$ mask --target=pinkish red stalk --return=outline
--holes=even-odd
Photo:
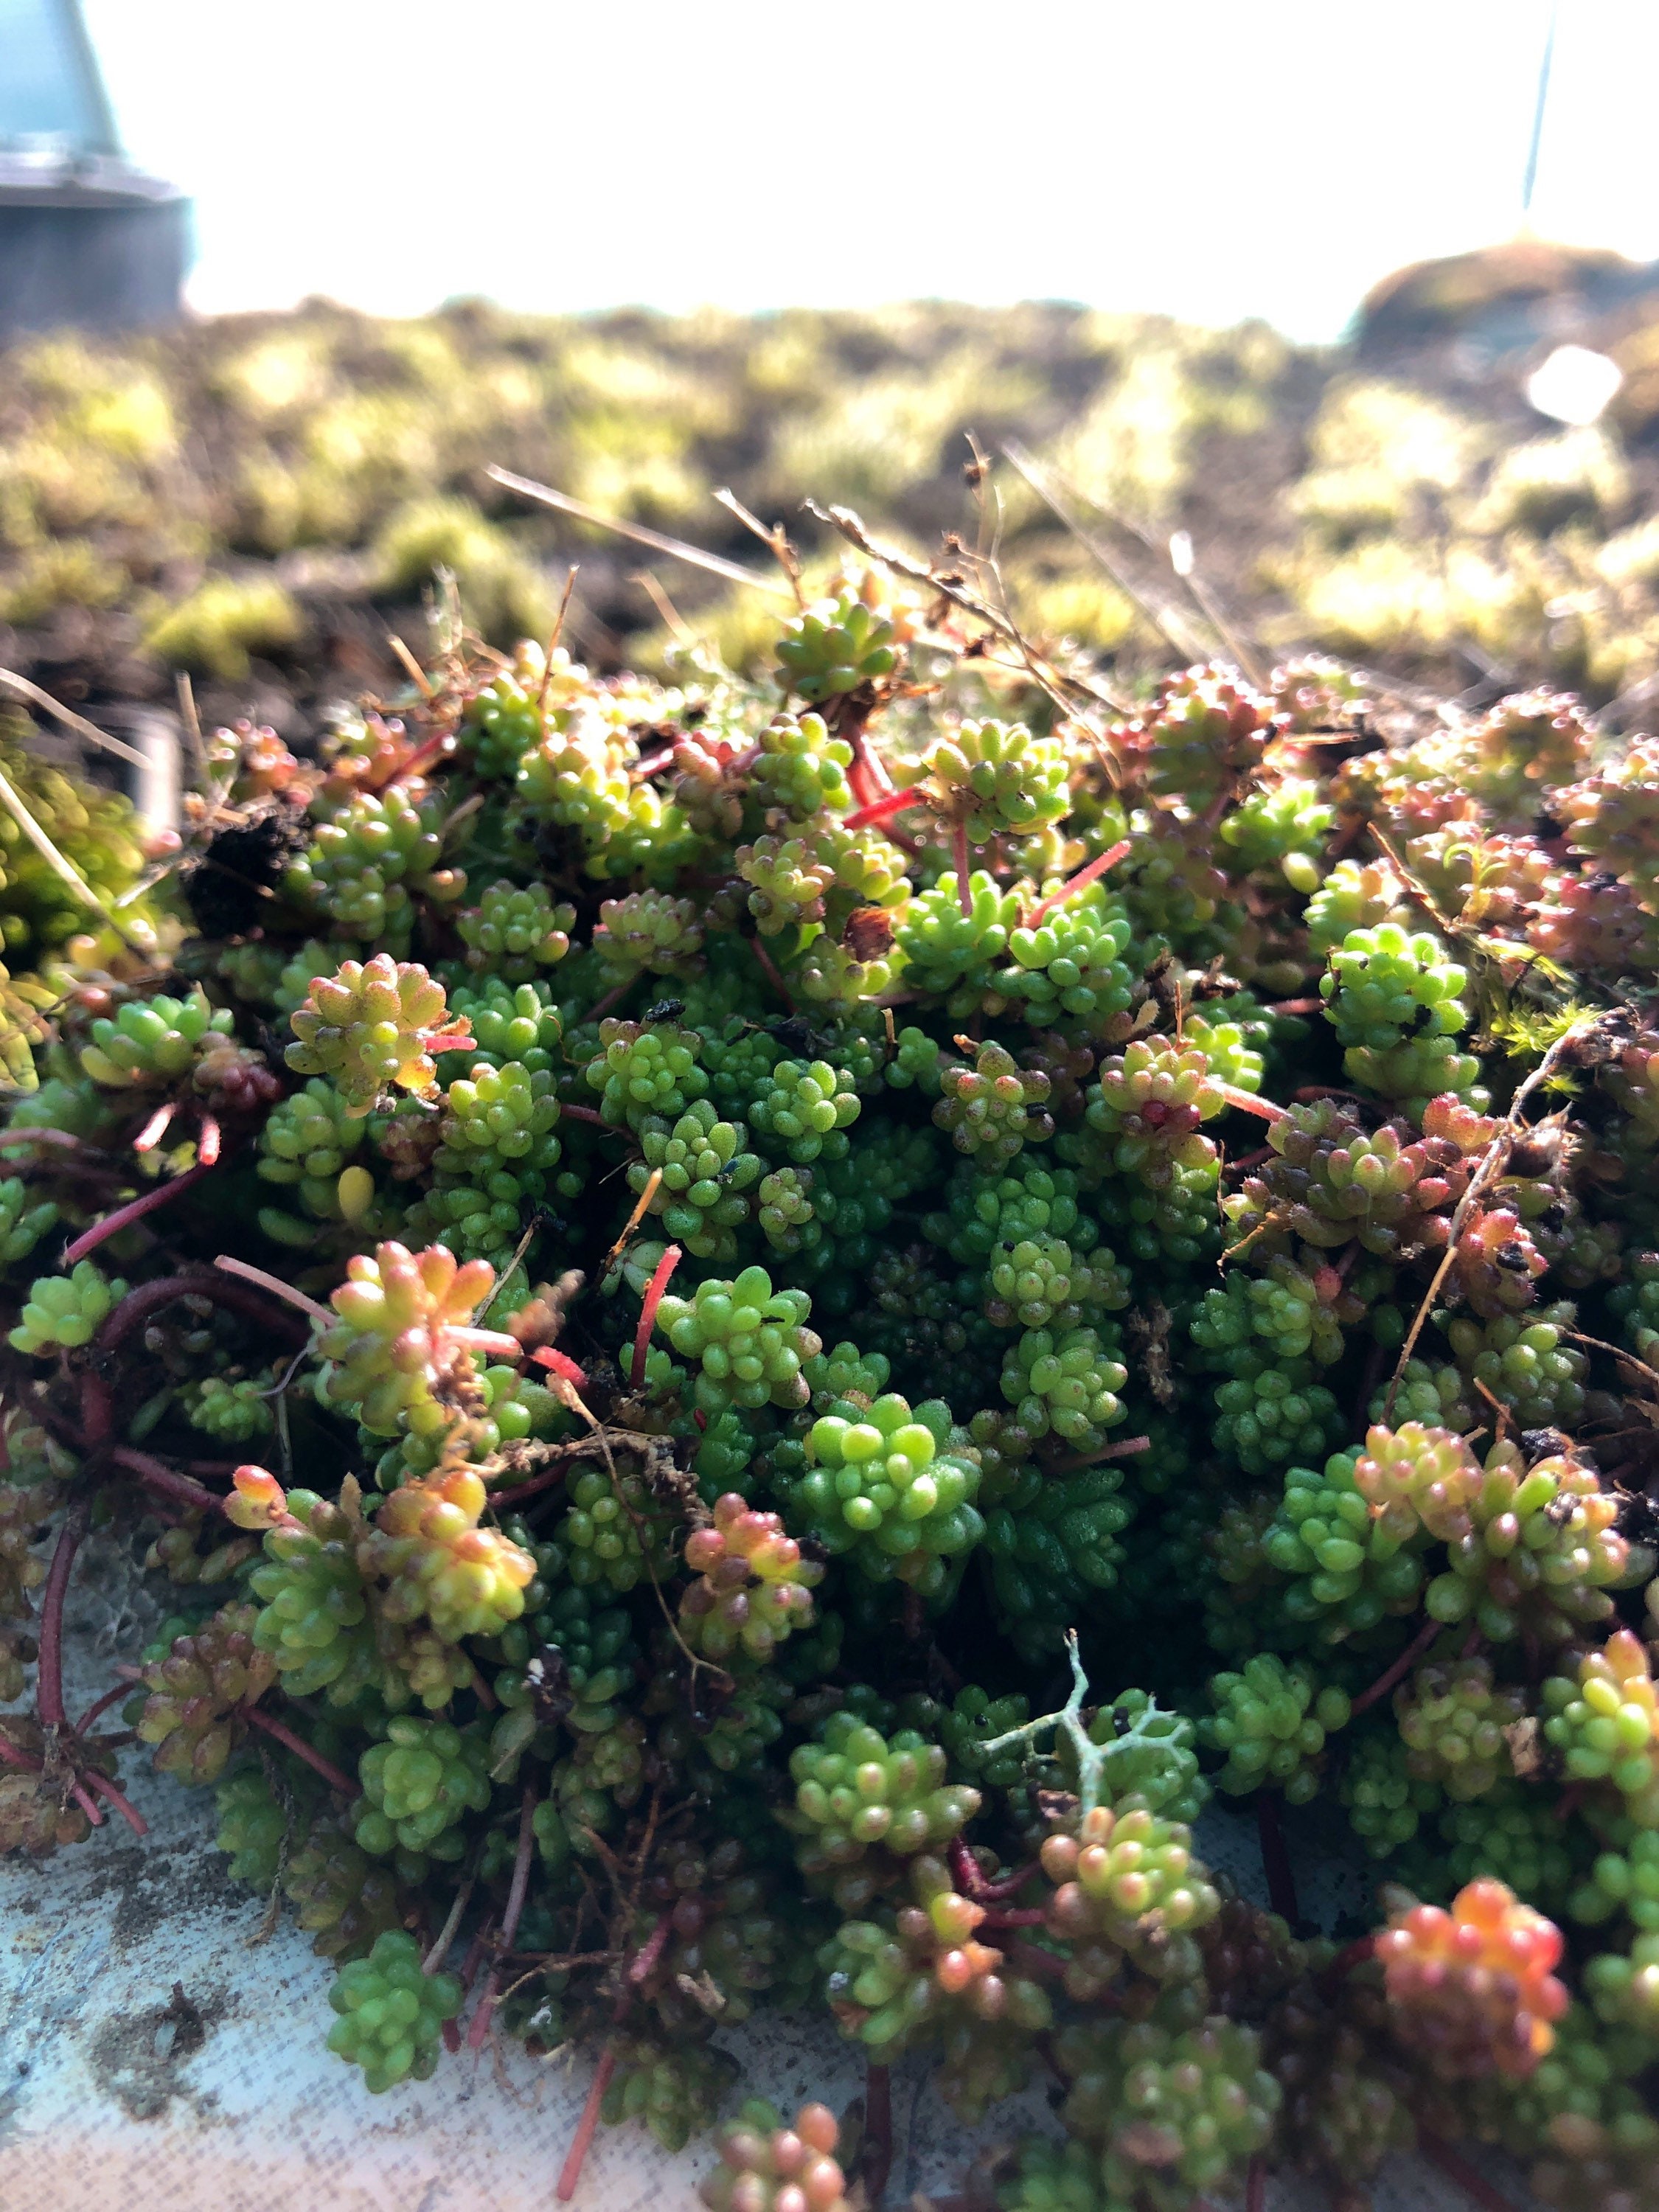
[[[106,1777],[95,1770],[88,1769],[84,1773],[85,1785],[106,1797],[125,1820],[134,1834],[142,1838],[149,1834],[148,1825],[119,1790]],[[94,1825],[98,1824],[94,1814]]]
[[[567,1469],[559,1467],[523,1484],[494,1492],[491,1501],[495,1507],[510,1506],[515,1510],[524,1501],[563,1483],[566,1479]]]
[[[209,1111],[201,1114],[198,1148],[198,1165],[208,1167],[216,1164],[220,1158],[222,1142],[222,1132],[217,1118]]]
[[[241,1260],[221,1254],[213,1263],[217,1270],[255,1285],[324,1326],[331,1325],[335,1317],[331,1311],[273,1274]]]
[[[1226,1172],[1245,1171],[1273,1156],[1273,1149],[1270,1144],[1226,1161]]]
[[[478,1352],[497,1359],[514,1363],[522,1358],[525,1348],[519,1340],[505,1333],[466,1326],[450,1328],[447,1332],[451,1340],[466,1349]]]
[[[10,1149],[33,1143],[69,1150],[82,1150],[82,1140],[69,1133],[48,1127],[27,1127],[0,1131],[0,1149]]]
[[[909,808],[926,803],[925,795],[909,788],[890,791],[847,817],[842,826],[849,830],[855,830],[873,823],[884,823],[891,817]]]
[[[1245,2212],[1265,2212],[1267,2175],[1267,2166],[1264,2158],[1259,2154],[1251,2158],[1248,2165],[1245,2198]]]
[[[527,1786],[522,1796],[520,1820],[510,1887],[497,1944],[498,1960],[485,1982],[466,2042],[475,2052],[482,2048],[488,2034],[501,1973],[498,1957],[511,1950],[525,1905],[534,1851],[533,1816],[537,1802],[534,1789]]]
[[[654,1270],[644,1297],[640,1322],[635,1335],[630,1375],[630,1388],[637,1389],[644,1385],[648,1345],[660,1302],[682,1255],[681,1248],[672,1244],[665,1249]]]
[[[626,1977],[630,1988],[639,1988],[647,1981],[660,1962],[672,1930],[672,1912],[665,1910],[661,1913],[652,1931],[629,1966]]]
[[[586,1022],[592,1023],[599,1021],[617,1006],[634,987],[640,978],[637,974],[628,978],[604,995],[589,1012],[585,1018]]]
[[[971,1850],[959,1838],[950,1844],[947,1855],[952,1877],[958,1892],[975,1903],[990,1904],[1012,1898],[1039,1869],[1033,1862],[989,1881],[984,1876]]]
[[[1279,1820],[1277,1794],[1269,1789],[1259,1789],[1255,1794],[1259,1840],[1272,1910],[1286,1922],[1294,1934],[1299,1921],[1299,1907],[1291,1865]]]
[[[463,2002],[471,1990],[488,1948],[493,1926],[493,1917],[489,1914],[470,1945],[461,1969]],[[446,2050],[453,2055],[459,2053],[462,2047],[462,2035],[458,2016],[443,2022],[441,2033]]]
[[[1211,1078],[1212,1082],[1227,1104],[1271,1123],[1287,1118],[1286,1109],[1236,1086]]]
[[[860,805],[870,804],[893,788],[892,781],[884,759],[870,741],[864,717],[855,713],[842,726],[838,732],[852,747],[853,758],[848,769],[848,784]]]
[[[294,1328],[287,1310],[288,1286],[280,1285],[285,1303],[274,1316],[269,1301],[222,1272],[203,1267],[141,1285],[129,1293],[107,1316],[94,1342],[98,1352],[111,1352],[169,1304],[185,1297],[198,1296],[236,1310],[268,1328],[274,1325],[287,1332]],[[248,1270],[264,1285],[275,1282],[258,1270]]]
[[[440,732],[421,744],[409,756],[386,780],[386,787],[392,787],[410,777],[420,775],[454,748],[454,732],[447,730]]]
[[[94,1723],[112,1705],[131,1694],[131,1685],[125,1681],[118,1682],[95,1702],[76,1724],[75,1732],[77,1736],[84,1736]]]
[[[790,1012],[795,1012],[793,1001],[775,964],[759,938],[756,937],[748,940],[756,958],[772,987]]]
[[[587,1387],[588,1376],[578,1363],[554,1346],[545,1346],[538,1348],[531,1353],[532,1360],[580,1390]]]
[[[1485,2212],[1514,2212],[1508,2200],[1452,2147],[1430,2130],[1419,2129],[1418,2141],[1424,2154]]]
[[[77,1779],[70,1784],[70,1796],[84,1813],[94,1827],[102,1826],[104,1820],[103,1814],[82,1783]]]
[[[603,1127],[611,1127],[604,1121],[603,1117],[597,1110],[562,1103],[560,1109],[561,1117],[574,1119]]]
[[[1025,919],[1025,927],[1035,929],[1050,911],[1099,878],[1128,854],[1132,848],[1131,840],[1121,841],[1088,863],[1037,904]]]
[[[182,1175],[127,1203],[91,1226],[66,1248],[63,1258],[64,1266],[70,1268],[113,1235],[170,1202],[210,1171],[212,1163],[203,1161]]]
[[[890,2069],[886,2064],[868,2063],[866,2067],[865,2135],[860,2166],[860,2177],[872,2212],[880,2212],[890,2171],[893,2149]]]
[[[133,1140],[132,1149],[138,1154],[155,1148],[160,1142],[178,1111],[177,1101],[167,1100],[161,1104],[149,1117]]]
[[[335,1790],[350,1799],[362,1795],[361,1784],[343,1772],[281,1722],[252,1705],[244,1705],[239,1709],[248,1722],[297,1755]]]
[[[64,1609],[67,1590],[75,1557],[88,1525],[88,1509],[84,1504],[73,1511],[59,1532],[42,1596],[37,1677],[37,1715],[44,1729],[67,1727],[62,1676]]]
[[[1444,1625],[1431,1618],[1425,1620],[1408,1646],[1382,1674],[1352,1701],[1350,1717],[1356,1717],[1389,1693],[1440,1634]]]
[[[106,1446],[114,1430],[114,1399],[107,1382],[89,1365],[81,1370],[82,1443],[88,1451],[96,1451]]]
[[[969,883],[970,860],[966,818],[954,825],[952,836],[955,871],[957,878],[959,910],[963,919],[971,919],[973,909],[972,892]]]
[[[585,2161],[598,2126],[601,2106],[617,2064],[615,2051],[608,2047],[600,2057],[578,2127],[558,2179],[555,2196],[559,2203],[568,2203],[575,2195]]]
[[[225,1499],[149,1455],[129,1446],[118,1446],[110,1452],[111,1461],[137,1475],[147,1486],[196,1510],[224,1512]]]

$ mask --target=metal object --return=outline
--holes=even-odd
[[[190,202],[173,186],[137,167],[122,155],[111,108],[77,0],[0,0],[0,339],[65,323],[104,330],[164,323],[177,317],[191,247]]]

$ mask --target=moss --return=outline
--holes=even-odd
[[[248,675],[251,653],[270,654],[295,646],[303,635],[304,620],[294,599],[273,578],[241,579],[210,577],[185,598],[164,611],[146,629],[145,647],[172,665],[236,681]]]

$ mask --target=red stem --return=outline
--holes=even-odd
[[[253,1706],[246,1704],[238,1709],[246,1720],[298,1756],[335,1790],[350,1799],[362,1795],[361,1784],[349,1777],[280,1721]]]
[[[1440,1633],[1444,1625],[1431,1618],[1425,1621],[1410,1644],[1382,1674],[1352,1702],[1351,1717],[1357,1717],[1391,1692]]]
[[[1299,1908],[1291,1866],[1279,1820],[1276,1792],[1261,1788],[1255,1796],[1260,1844],[1272,1910],[1286,1922],[1293,1934],[1299,1923]]]
[[[126,1821],[135,1835],[142,1838],[149,1834],[148,1825],[118,1788],[106,1777],[95,1770],[88,1768],[83,1775],[86,1786],[105,1796]],[[97,1817],[88,1807],[89,1813],[97,1825]]]
[[[0,1149],[9,1149],[33,1142],[70,1150],[82,1150],[82,1140],[65,1131],[45,1127],[31,1127],[0,1131]]]
[[[558,2179],[556,2192],[557,2202],[567,2203],[574,2197],[580,2181],[582,2168],[598,2125],[601,2106],[617,2063],[615,2051],[608,2047],[601,2055],[576,2131]]]
[[[63,1620],[65,1598],[74,1559],[88,1525],[88,1507],[83,1504],[73,1511],[58,1534],[42,1597],[37,1679],[37,1714],[44,1729],[67,1727],[62,1676]]]
[[[95,1338],[94,1348],[98,1352],[112,1352],[168,1304],[187,1296],[203,1296],[217,1305],[233,1308],[269,1329],[279,1322],[284,1330],[293,1332],[295,1324],[285,1302],[273,1310],[272,1302],[254,1286],[219,1270],[202,1268],[154,1280],[133,1288],[106,1318]]]
[[[534,1840],[533,1818],[538,1802],[533,1786],[526,1786],[522,1795],[520,1827],[514,1861],[500,1936],[500,1948],[504,1953],[512,1948],[526,1899],[533,1857]]]
[[[637,761],[630,771],[630,781],[641,781],[673,763],[677,747],[671,745]]]
[[[865,2138],[860,2160],[860,2174],[872,2212],[879,2212],[890,2171],[892,2154],[892,2130],[890,2069],[887,2065],[871,2063],[866,2067]]]
[[[170,1202],[210,1171],[213,1162],[203,1161],[178,1177],[133,1200],[92,1225],[64,1250],[63,1266],[70,1267],[114,1234]]]
[[[178,1102],[169,1099],[164,1101],[146,1121],[132,1144],[133,1152],[139,1153],[152,1149],[158,1145],[178,1110]]]
[[[204,1109],[199,1116],[199,1130],[198,1147],[198,1158],[200,1167],[210,1167],[217,1164],[221,1155],[222,1134],[218,1118]]]
[[[1286,1109],[1236,1086],[1218,1080],[1212,1077],[1209,1080],[1228,1105],[1272,1123],[1287,1118]]]
[[[681,1248],[672,1243],[666,1248],[658,1263],[646,1291],[640,1322],[635,1335],[630,1375],[630,1387],[637,1391],[645,1382],[647,1348],[659,1304],[681,1257]]]
[[[795,1011],[793,1000],[776,966],[758,936],[748,940],[757,960],[771,985],[790,1013]]]
[[[14,1767],[33,1772],[42,1771],[42,1762],[26,1753],[4,1733],[3,1728],[0,1728],[0,1761]]]
[[[1508,2200],[1453,2148],[1432,2131],[1419,2129],[1419,2144],[1426,2157],[1486,2212],[1515,2212]]]
[[[1136,1455],[1151,1449],[1152,1439],[1147,1434],[1114,1442],[1088,1454],[1074,1455],[1055,1464],[1054,1471],[1060,1474],[1073,1472],[1100,1463],[1125,1457]]]
[[[534,1849],[533,1816],[538,1801],[533,1787],[526,1786],[523,1793],[518,1838],[508,1894],[497,1943],[498,1959],[486,1979],[467,2039],[468,2046],[475,2051],[481,2049],[487,2036],[500,1982],[501,1955],[510,1950],[520,1920],[527,1893]]]
[[[640,973],[625,980],[603,996],[583,1018],[585,1023],[599,1021],[617,1006],[640,980]]]
[[[1027,1943],[1017,1942],[1005,1948],[1010,1965],[1024,1976],[1038,1980],[1059,1981],[1063,1978],[1066,1969],[1063,1962],[1056,1954]],[[1097,2002],[1109,2002],[1109,1999],[1103,1998]]]
[[[86,1814],[92,1827],[103,1826],[104,1816],[82,1782],[77,1778],[70,1784],[70,1795]]]
[[[1038,903],[1025,918],[1024,927],[1035,929],[1050,910],[1101,878],[1132,850],[1132,841],[1126,839],[1121,841],[1091,860]]]
[[[314,1324],[327,1327],[336,1319],[332,1312],[278,1277],[245,1261],[221,1253],[215,1259],[216,1282],[229,1276],[261,1287],[281,1304],[306,1314]]]
[[[560,1107],[561,1118],[570,1118],[598,1126],[603,1128],[609,1128],[612,1126],[605,1122],[601,1114],[594,1109],[562,1103]]]
[[[1034,1862],[991,1880],[985,1878],[967,1844],[957,1838],[949,1847],[948,1857],[952,1876],[958,1892],[978,1904],[989,1904],[1014,1897],[1040,1869]]]
[[[76,1724],[74,1731],[77,1737],[83,1736],[102,1713],[118,1700],[131,1694],[131,1684],[119,1681],[91,1705]]]
[[[82,1367],[80,1373],[81,1392],[82,1443],[88,1451],[98,1451],[106,1445],[114,1430],[114,1399],[108,1383],[92,1366]]]
[[[647,1981],[659,1964],[672,1930],[672,1911],[665,1909],[628,1968],[627,1979],[629,1988],[638,1988]]]
[[[1553,1809],[1554,1820],[1564,1823],[1576,1812],[1586,1792],[1587,1784],[1583,1782],[1573,1782],[1562,1790],[1556,1800]]]
[[[848,830],[855,830],[873,823],[883,823],[901,811],[927,803],[925,795],[911,789],[890,791],[845,817],[842,826]]]
[[[422,742],[386,779],[383,788],[390,788],[409,777],[422,775],[425,769],[443,757],[447,750],[453,750],[456,733],[446,729]]]
[[[952,835],[954,859],[960,912],[964,919],[971,919],[973,911],[972,893],[969,885],[969,854],[967,825],[965,817],[954,825]]]
[[[1046,1909],[1042,1907],[994,1909],[988,1911],[981,1926],[989,1929],[998,1929],[1043,1924],[1047,1917]]]
[[[1269,1003],[1266,1009],[1268,1012],[1281,1015],[1297,1015],[1317,1013],[1323,1010],[1325,1001],[1316,996],[1289,999]]]
[[[1251,2157],[1247,2170],[1245,2200],[1245,2212],[1264,2212],[1266,2200],[1267,2164],[1261,2154],[1258,2154]]]
[[[868,738],[866,714],[854,713],[838,728],[836,734],[845,738],[851,747],[854,757],[849,766],[848,783],[861,804],[866,804],[894,788],[885,763]]]
[[[186,1477],[167,1468],[164,1463],[129,1446],[119,1446],[110,1451],[110,1461],[136,1474],[146,1486],[198,1510],[224,1513],[226,1500]]]
[[[522,1501],[565,1482],[568,1469],[561,1467],[512,1488],[493,1492],[490,1504],[498,1510],[509,1506],[515,1507]]]
[[[489,1944],[493,1923],[491,1916],[486,1916],[485,1921],[473,1938],[464,1960],[460,1976],[464,2002],[470,1991]],[[446,2050],[454,2056],[462,2049],[462,2038],[458,2016],[443,2022],[441,2033]]]

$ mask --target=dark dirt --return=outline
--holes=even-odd
[[[164,2118],[175,2098],[186,2102],[199,2119],[214,2118],[217,2094],[194,2090],[186,2075],[190,2062],[202,2051],[213,2027],[224,2018],[228,2006],[222,1990],[191,1994],[177,1982],[167,2003],[112,2016],[100,2025],[88,2045],[88,2060],[100,2087],[118,2102],[131,2119],[145,2121]]]

